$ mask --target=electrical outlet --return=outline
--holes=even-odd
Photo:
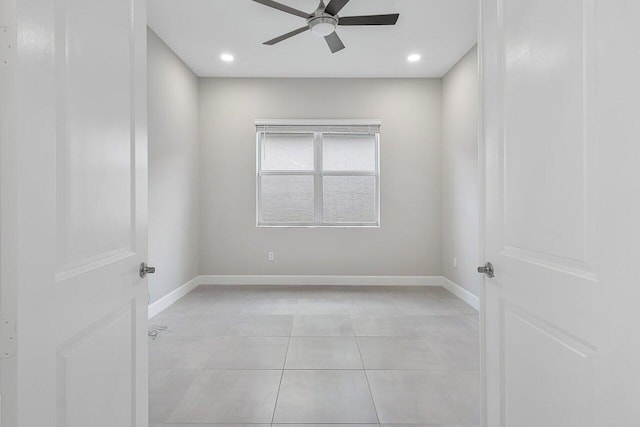
[[[456,268],[457,268],[457,257],[454,257],[453,260],[453,267]]]
[[[273,262],[274,260],[274,252],[268,252],[268,261]]]

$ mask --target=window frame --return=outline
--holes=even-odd
[[[294,120],[256,120],[256,227],[261,228],[380,228],[380,120],[335,120],[331,121],[321,120],[302,121]],[[314,223],[293,223],[265,222],[261,220],[262,210],[262,191],[261,180],[262,176],[313,176],[314,182]],[[324,212],[324,176],[342,176],[346,177],[371,176],[375,177],[375,222],[325,222],[323,218]],[[345,134],[373,135],[375,147],[375,170],[369,171],[323,171],[323,135],[343,135]],[[276,134],[313,135],[314,170],[262,170],[261,166],[264,135],[268,133]],[[285,132],[267,132],[267,126],[280,126],[303,127],[308,126],[308,130]],[[363,126],[371,126],[377,130],[373,132],[366,132],[349,131],[349,129]],[[335,127],[344,128],[345,131],[336,130]]]

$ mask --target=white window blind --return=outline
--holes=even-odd
[[[280,122],[268,121],[256,122],[257,148],[257,225],[267,227],[346,227],[379,226],[379,189],[380,185],[379,164],[380,123],[376,121],[360,121],[332,123],[310,122]]]

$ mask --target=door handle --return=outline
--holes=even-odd
[[[481,266],[477,268],[478,273],[482,273],[487,275],[490,278],[494,277],[494,273],[493,266],[490,262],[488,262],[483,266]]]
[[[146,264],[145,262],[141,263],[139,273],[141,278],[147,277],[146,276],[147,274],[151,274],[155,273],[156,269],[155,267],[151,267]]]

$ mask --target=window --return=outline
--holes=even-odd
[[[380,123],[376,121],[354,121],[345,122],[281,121],[256,121],[257,143],[257,225],[267,227],[277,226],[284,227],[379,227],[379,135]]]

